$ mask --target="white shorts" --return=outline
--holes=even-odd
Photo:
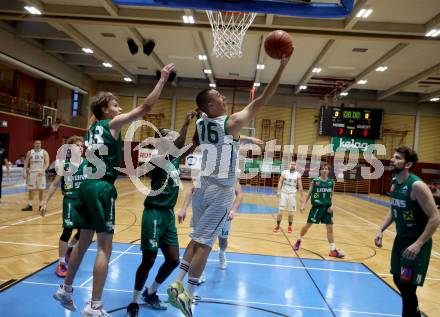
[[[294,193],[287,193],[281,192],[280,195],[279,206],[279,210],[286,210],[290,212],[296,211],[296,194]]]
[[[31,190],[42,190],[46,189],[46,176],[44,172],[43,171],[41,176],[36,175],[40,172],[29,172],[28,177],[28,183],[27,181],[28,189]]]
[[[222,186],[216,184],[204,183],[200,188],[196,188],[194,191],[192,203],[192,218],[191,223],[193,226],[193,232],[190,233],[190,238],[199,243],[212,247],[215,241],[220,234],[229,215],[230,210],[232,207],[234,196],[234,187]]]

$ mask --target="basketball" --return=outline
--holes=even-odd
[[[289,56],[293,51],[294,47],[293,46],[293,42],[291,38],[288,33],[282,30],[277,30],[270,33],[265,40],[264,45],[265,50],[268,55],[269,56],[274,59],[281,59],[283,55]]]

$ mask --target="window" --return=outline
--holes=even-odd
[[[73,91],[72,98],[72,116],[74,117],[78,116],[78,111],[79,97],[79,93],[77,91]]]

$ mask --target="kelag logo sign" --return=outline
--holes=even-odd
[[[333,151],[337,151],[338,149],[348,151],[352,149],[357,149],[361,152],[364,152],[366,149],[370,144],[375,144],[375,141],[371,139],[359,139],[353,138],[337,137],[333,137],[332,139]]]

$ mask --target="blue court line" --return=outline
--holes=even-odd
[[[354,194],[350,195],[359,199],[367,201],[373,203],[383,206],[388,207],[390,207],[390,203],[377,199],[372,198],[367,196],[356,194]]]

